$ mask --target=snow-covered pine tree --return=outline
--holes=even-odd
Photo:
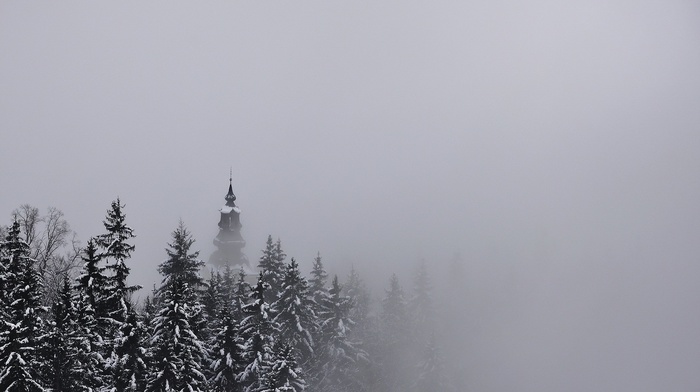
[[[232,309],[228,308],[224,308],[222,312],[222,319],[221,326],[213,341],[212,349],[210,354],[211,364],[211,376],[208,383],[214,392],[242,392],[243,386],[239,378],[245,367],[243,356],[244,351],[243,340],[239,332],[239,326],[232,314]]]
[[[236,289],[236,277],[230,265],[226,265],[224,269],[220,279],[219,296],[222,310],[225,309],[228,311],[233,311],[235,305]]]
[[[208,286],[198,272],[204,266],[204,262],[199,259],[199,251],[190,251],[195,241],[183,221],[179,221],[177,228],[171,233],[173,241],[166,250],[168,257],[158,268],[159,272],[163,275],[162,285],[159,291],[166,291],[168,285],[175,281],[181,281],[187,284],[189,298],[185,298],[190,306],[189,323],[194,333],[204,342],[209,333],[206,318],[200,299]]]
[[[176,391],[183,391],[204,392],[208,390],[207,381],[203,373],[203,367],[206,354],[204,346],[197,335],[193,332],[189,322],[191,309],[188,299],[192,297],[191,290],[185,282],[175,279],[168,285],[166,290],[163,294],[163,306],[154,321],[153,334],[151,340],[154,352],[154,361],[150,370],[146,390],[155,392]]]
[[[314,259],[311,273],[311,277],[309,280],[310,292],[313,299],[318,303],[320,303],[328,297],[328,292],[327,285],[328,275],[323,264],[319,251]]]
[[[202,316],[201,305],[198,301],[197,290],[200,279],[198,274],[201,263],[197,258],[198,252],[190,252],[190,248],[194,241],[182,223],[173,233],[173,242],[167,252],[170,258],[160,265],[159,270],[164,276],[162,286],[159,293],[161,308],[154,320],[152,339],[154,362],[148,378],[147,391],[178,391],[203,392],[208,390],[207,382],[204,371],[207,354],[203,343],[193,327],[194,320]]]
[[[316,361],[320,366],[314,378],[314,389],[321,391],[331,390],[336,391],[352,391],[361,389],[359,384],[360,378],[357,373],[359,369],[357,362],[367,361],[367,354],[352,341],[349,334],[354,322],[348,317],[352,306],[350,299],[342,294],[342,289],[337,276],[334,276],[328,297],[321,304],[321,310],[319,314],[320,324],[320,331],[316,354]]]
[[[107,278],[105,305],[108,317],[114,320],[116,329],[111,332],[115,333],[121,323],[125,321],[131,307],[130,300],[131,295],[140,288],[140,286],[126,284],[131,269],[125,264],[135,247],[127,241],[135,237],[132,228],[125,224],[126,216],[123,211],[124,206],[118,197],[111,205],[111,209],[107,211],[107,216],[103,222],[106,232],[96,238],[96,242],[103,251],[102,255],[108,262],[106,269],[112,273]]]
[[[41,367],[37,357],[37,350],[40,345],[40,339],[43,325],[41,315],[45,310],[41,305],[41,285],[39,277],[33,267],[33,261],[28,255],[29,248],[25,241],[20,238],[20,225],[16,220],[6,234],[5,240],[0,246],[3,259],[0,262],[6,267],[2,279],[4,287],[2,301],[4,312],[3,325],[0,326],[0,390],[7,392],[27,392],[44,391],[38,371]]]
[[[147,296],[144,302],[141,313],[143,320],[144,325],[148,326],[152,325],[152,321],[156,316],[160,308],[161,303],[157,288],[154,283],[151,295]]]
[[[84,272],[75,287],[76,291],[75,310],[77,318],[74,342],[76,349],[77,362],[79,367],[78,372],[80,391],[97,391],[99,387],[109,384],[111,379],[105,359],[102,355],[104,342],[95,311],[88,293],[92,290],[92,284],[90,279],[82,279],[88,273]],[[86,254],[91,253],[85,249]]]
[[[165,290],[169,284],[177,280],[186,283],[190,290],[188,290],[192,296],[192,300],[206,285],[199,273],[200,269],[204,266],[204,262],[199,259],[199,251],[191,251],[191,248],[195,241],[183,221],[180,221],[177,228],[171,234],[173,239],[172,243],[168,243],[169,249],[165,249],[169,257],[157,268],[163,277],[161,290]]]
[[[244,317],[241,323],[241,333],[245,342],[245,350],[244,357],[245,367],[239,378],[243,385],[245,392],[258,392],[263,386],[264,375],[272,364],[274,339],[273,333],[274,329],[268,310],[268,305],[265,300],[265,292],[269,287],[261,270],[255,287],[250,294],[250,302],[242,308]]]
[[[306,384],[301,369],[298,365],[295,356],[294,349],[290,346],[283,343],[275,350],[276,354],[272,365],[269,369],[264,378],[263,387],[259,392],[300,392],[305,390]]]
[[[277,301],[272,304],[275,315],[273,320],[278,327],[278,335],[280,340],[293,348],[302,367],[312,358],[314,351],[314,344],[313,337],[318,328],[317,318],[314,312],[314,305],[309,296],[308,281],[301,275],[297,261],[293,258],[287,267],[283,281],[283,288]]]
[[[404,295],[404,291],[401,287],[397,275],[393,274],[390,280],[390,288],[385,292],[385,296],[382,302],[382,309],[381,318],[389,339],[393,340],[406,338],[407,332],[407,321],[408,317],[407,310],[407,306]]]
[[[77,323],[77,315],[73,301],[71,285],[68,276],[64,275],[64,282],[59,292],[58,297],[52,308],[53,319],[49,324],[48,332],[45,339],[46,343],[40,350],[42,359],[42,370],[46,385],[51,385],[51,392],[70,392],[82,389],[81,367],[79,353],[80,347],[77,340],[79,331]]]
[[[344,294],[351,301],[351,307],[349,311],[349,319],[353,321],[353,328],[347,331],[348,338],[360,352],[364,353],[365,357],[361,357],[350,366],[349,372],[355,375],[354,384],[351,390],[355,392],[364,392],[377,389],[378,371],[378,361],[381,344],[379,329],[379,324],[370,311],[371,301],[371,296],[357,270],[352,266],[348,279],[342,289]]]
[[[125,322],[121,325],[119,333],[114,345],[115,354],[116,360],[113,366],[113,371],[114,387],[110,390],[113,392],[139,392],[144,390],[146,385],[147,371],[147,330],[140,317],[133,309],[130,309]]]
[[[319,319],[318,321],[319,327],[315,329],[312,337],[314,342],[319,343],[322,339],[322,331],[320,327],[320,316],[323,311],[323,307],[329,301],[329,292],[327,287],[327,281],[328,275],[323,265],[319,251],[314,259],[312,269],[309,280],[309,293],[308,295],[311,300],[314,313]],[[323,377],[323,368],[325,365],[324,361],[317,352],[306,365],[305,370],[306,378],[310,385],[316,386],[318,377]]]
[[[328,275],[323,265],[319,251],[314,259],[313,265],[309,282],[309,293],[314,305],[314,310],[317,314],[321,309],[323,303],[329,299],[329,292],[327,286]]]
[[[250,284],[246,280],[246,274],[245,270],[242,266],[239,271],[233,296],[233,316],[235,320],[242,320],[244,316],[243,308],[248,302],[250,296],[251,288]]]
[[[351,319],[355,322],[355,327],[352,332],[352,336],[359,341],[367,341],[370,328],[370,301],[371,297],[364,282],[355,268],[352,267],[346,283],[343,288],[346,296],[350,299],[352,306],[349,314]]]
[[[285,269],[285,262],[286,254],[282,251],[281,244],[281,240],[278,239],[276,243],[273,243],[272,236],[269,235],[262,255],[259,261],[258,267],[263,273],[265,280],[269,287],[266,291],[266,302],[270,304],[277,300],[277,297],[282,288],[282,281],[284,277]]]
[[[221,283],[222,277],[220,273],[212,269],[210,272],[210,278],[206,285],[207,289],[203,291],[201,301],[202,303],[203,315],[207,321],[207,329],[214,331],[218,330],[221,320],[221,314],[223,303],[221,296]]]
[[[107,303],[108,291],[108,278],[105,274],[105,268],[100,265],[103,257],[99,252],[96,238],[90,238],[82,252],[83,267],[76,284],[78,300],[79,315],[85,314],[91,320],[83,320],[89,324],[86,338],[90,341],[91,350],[99,355],[100,368],[104,370],[105,363],[103,356],[109,355],[109,345],[107,341],[113,337],[115,327],[113,323]]]

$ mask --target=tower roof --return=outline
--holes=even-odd
[[[235,194],[233,193],[232,184],[232,178],[230,178],[230,182],[228,192],[226,196],[225,195],[226,204],[227,206],[234,207],[236,198]]]

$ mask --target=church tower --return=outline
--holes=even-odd
[[[225,197],[226,203],[220,210],[219,232],[213,242],[217,249],[211,256],[209,262],[219,267],[224,267],[228,265],[232,267],[237,266],[245,266],[249,268],[249,262],[242,250],[246,243],[241,234],[240,214],[241,210],[235,204],[236,197],[232,188],[232,175],[231,177],[228,192]]]

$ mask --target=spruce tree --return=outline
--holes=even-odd
[[[414,283],[411,297],[408,303],[408,309],[411,315],[412,327],[411,329],[415,339],[425,342],[432,332],[432,323],[435,315],[431,293],[432,289],[425,262],[421,262],[419,265],[414,277]]]
[[[308,284],[305,278],[301,275],[296,261],[293,257],[287,267],[283,282],[283,288],[279,295],[279,299],[271,305],[275,312],[274,322],[278,325],[279,338],[294,349],[302,366],[310,360],[314,352],[314,345],[313,336],[316,332],[318,327],[316,316],[313,309],[314,305],[308,294]]]
[[[195,251],[191,252],[191,248],[195,241],[191,234],[181,220],[176,228],[172,233],[173,242],[168,244],[170,249],[165,249],[168,255],[168,259],[159,265],[158,269],[163,277],[161,290],[166,290],[168,285],[175,281],[180,281],[186,283],[192,296],[192,300],[206,285],[199,273],[200,269],[204,266],[204,262],[199,259],[199,251]]]
[[[273,358],[273,347],[274,343],[273,326],[265,299],[265,292],[269,287],[261,270],[255,287],[250,294],[250,302],[242,308],[244,317],[241,323],[241,333],[245,341],[245,352],[243,357],[245,364],[244,371],[239,375],[245,392],[257,392],[263,387],[264,375],[271,365]]]
[[[233,315],[236,320],[242,320],[244,316],[243,307],[248,303],[248,299],[250,296],[251,289],[251,285],[246,281],[246,274],[245,269],[241,267],[238,274],[238,278],[236,282],[235,290],[233,296]]]
[[[326,288],[328,275],[323,265],[320,254],[319,252],[314,260],[310,278],[309,281],[309,292],[314,304],[314,311],[317,312],[320,310],[321,304],[328,300],[329,294],[327,286]]]
[[[68,277],[64,275],[64,281],[56,301],[52,307],[53,320],[51,321],[46,339],[47,344],[42,348],[43,372],[45,376],[46,384],[51,386],[52,392],[68,392],[80,390],[82,386],[81,367],[79,353],[77,316],[73,300],[71,286]]]
[[[306,384],[301,369],[298,365],[295,356],[294,349],[287,344],[281,344],[275,351],[276,353],[274,361],[265,376],[262,389],[259,392],[299,392],[304,391]]]
[[[81,273],[77,280],[77,287],[80,292],[85,295],[88,304],[96,311],[104,309],[101,313],[105,318],[107,315],[106,308],[104,305],[106,294],[107,278],[104,273],[105,268],[100,266],[101,256],[99,252],[95,238],[91,238],[84,249],[81,257],[83,261],[83,268]]]
[[[38,371],[41,367],[37,357],[43,325],[41,315],[45,310],[41,305],[41,285],[39,277],[33,267],[33,261],[28,255],[29,246],[20,238],[20,224],[15,221],[8,231],[4,241],[1,245],[3,258],[0,263],[4,265],[3,288],[3,299],[4,319],[0,331],[0,390],[10,392],[25,392],[44,391]]]
[[[211,376],[209,382],[213,391],[220,392],[241,392],[243,387],[240,376],[244,369],[245,365],[243,357],[244,349],[242,337],[239,332],[239,326],[232,314],[232,310],[224,308],[222,316],[222,320],[220,329],[214,339],[210,356],[212,360],[211,367]]]
[[[266,299],[267,303],[272,303],[277,300],[278,295],[282,288],[282,282],[285,272],[284,261],[287,255],[282,251],[281,242],[278,238],[277,243],[273,243],[272,236],[269,235],[262,255],[259,261],[258,267],[263,273],[264,278],[269,287],[266,291]]]
[[[114,388],[111,391],[118,392],[138,392],[143,391],[146,385],[147,369],[147,331],[139,315],[132,308],[128,313],[126,321],[121,325],[118,337],[115,342],[115,350],[116,360],[113,369]]]
[[[192,309],[188,300],[191,296],[192,289],[183,281],[175,279],[168,285],[166,290],[163,294],[163,306],[154,321],[152,340],[154,353],[154,362],[150,370],[146,391],[182,391],[203,392],[208,390],[206,378],[203,373],[203,365],[206,354],[203,344],[198,337],[192,330],[190,323]]]
[[[97,244],[104,250],[102,255],[108,262],[106,268],[111,274],[107,278],[105,306],[108,317],[114,320],[116,329],[125,321],[131,306],[130,297],[140,286],[126,284],[131,269],[125,264],[135,247],[127,241],[135,237],[132,228],[125,224],[126,216],[123,211],[124,206],[117,197],[117,200],[113,201],[105,219],[103,222],[106,232],[96,238]],[[113,329],[112,334],[117,331]]]
[[[381,341],[378,321],[370,314],[371,296],[363,280],[356,269],[352,267],[346,283],[343,287],[343,292],[350,302],[349,319],[353,321],[353,328],[347,331],[348,338],[362,355],[358,356],[356,361],[349,366],[348,372],[354,375],[354,384],[351,391],[369,391],[378,388],[377,383],[379,378],[378,365],[377,361],[380,357]]]
[[[342,294],[342,288],[336,275],[332,282],[328,297],[322,302],[319,317],[320,321],[319,348],[316,353],[317,360],[320,365],[318,372],[314,380],[316,388],[321,391],[325,390],[348,391],[358,389],[359,383],[357,362],[366,361],[367,355],[350,337],[350,332],[354,323],[348,316],[352,306],[350,299]]]
[[[371,322],[370,317],[370,301],[371,297],[364,282],[355,268],[352,267],[346,284],[344,285],[343,290],[351,302],[350,317],[355,322],[355,327],[351,333],[358,341],[366,341],[368,337]]]
[[[161,309],[153,321],[154,325],[151,340],[154,352],[154,363],[148,378],[147,391],[208,391],[204,370],[207,355],[204,345],[193,324],[201,317],[202,312],[197,293],[201,280],[198,274],[201,263],[197,258],[198,252],[191,252],[190,248],[194,241],[182,223],[173,233],[173,242],[167,252],[170,258],[160,265],[159,270],[164,276],[162,285],[159,291]]]
[[[408,346],[409,337],[407,308],[403,290],[399,283],[398,277],[394,273],[390,280],[390,286],[386,293],[382,303],[381,319],[382,323],[382,351],[381,355],[382,369],[381,369],[383,389],[393,392],[405,390],[410,383],[409,379],[411,375],[407,358],[409,353]]]
[[[232,312],[235,306],[236,290],[236,278],[233,271],[229,265],[226,265],[220,278],[219,296],[221,304],[222,310],[225,309]]]
[[[224,301],[221,299],[221,285],[222,275],[217,271],[211,270],[210,274],[210,278],[206,285],[206,289],[202,294],[202,299],[201,299],[204,317],[207,321],[209,329],[218,331],[221,320],[220,318]]]
[[[80,277],[76,286],[76,301],[75,310],[77,317],[75,336],[73,344],[76,348],[77,362],[79,366],[78,374],[80,390],[85,391],[96,391],[100,386],[108,385],[111,379],[105,359],[102,355],[105,343],[102,334],[103,330],[99,326],[95,310],[92,304],[94,300],[89,295],[91,285]]]

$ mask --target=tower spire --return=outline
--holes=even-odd
[[[228,192],[226,196],[225,195],[225,200],[227,201],[226,205],[232,207],[234,207],[236,198],[235,194],[233,193],[232,184],[232,166],[230,169],[230,182]]]
[[[232,188],[232,168],[230,169],[229,188],[225,198],[226,204],[220,210],[219,232],[214,240],[217,250],[210,256],[210,261],[218,266],[231,265],[249,265],[247,258],[242,250],[246,243],[241,235],[240,210],[235,203],[236,198]]]

